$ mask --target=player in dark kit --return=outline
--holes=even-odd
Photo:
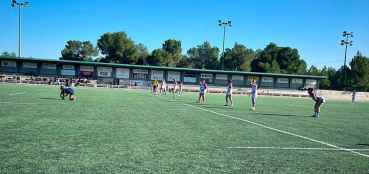
[[[69,100],[71,100],[71,101],[76,99],[75,95],[74,94],[74,89],[70,87],[66,87],[62,86],[60,88],[60,96],[63,101],[65,97],[65,96],[69,96]]]

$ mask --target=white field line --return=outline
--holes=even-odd
[[[179,109],[173,108],[169,108],[165,110],[172,111],[188,111],[188,109]]]
[[[25,94],[25,92],[17,92],[15,93],[10,93],[7,95],[12,96]]]
[[[0,104],[13,104],[26,105],[31,104],[29,105],[36,104],[40,104],[38,103],[29,103],[15,102],[0,102]]]
[[[274,146],[268,147],[258,147],[250,146],[246,146],[244,147],[227,147],[227,149],[265,149],[282,150],[308,150],[325,151],[345,151],[349,150],[356,151],[369,151],[369,149],[346,149],[328,148],[323,148],[305,147],[272,147]]]
[[[344,151],[350,152],[357,155],[364,157],[369,158],[369,155],[354,151],[354,150],[343,148],[329,143],[318,140],[304,136],[293,133],[286,131],[282,130],[267,126],[263,124],[258,123],[244,119],[220,113],[210,110],[195,106],[188,104],[184,104],[184,105],[199,109],[205,111],[221,116],[237,120],[249,123],[261,127],[281,133],[297,137],[314,142],[318,143]]]

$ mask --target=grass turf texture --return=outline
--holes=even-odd
[[[185,105],[189,104],[219,113],[248,120],[346,148],[369,148],[369,103],[356,103],[328,101],[322,108],[321,118],[317,119],[311,118],[313,104],[311,100],[299,98],[273,97],[259,97],[256,112],[249,111],[249,96],[234,96],[235,106],[232,110],[224,106],[224,95],[208,95],[208,105],[196,105],[196,93],[187,93],[173,101],[171,96],[152,96],[147,91],[83,88],[76,88],[77,101],[62,100],[58,98],[58,88],[46,86],[26,86],[1,84],[0,91],[0,173],[168,173],[326,173],[369,173],[369,158],[343,151],[291,150],[267,149],[232,149],[227,147],[245,146],[266,147],[300,147],[331,148],[325,145],[274,131],[255,125],[221,116]],[[369,154],[368,150],[359,153]]]

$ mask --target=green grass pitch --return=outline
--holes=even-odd
[[[248,96],[234,96],[235,104],[233,110],[224,106],[224,95],[209,94],[206,106],[195,104],[196,93],[187,93],[173,100],[171,96],[153,96],[147,91],[139,91],[114,89],[76,88],[77,101],[59,100],[57,87],[0,84],[0,173],[24,173],[28,174],[43,173],[201,173],[315,173],[369,173],[369,103],[357,103],[329,101],[322,107],[321,119],[311,118],[313,103],[310,99],[279,97],[259,97],[256,112],[249,111],[250,102]],[[332,147],[323,143],[337,146]]]

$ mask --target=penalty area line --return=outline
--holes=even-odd
[[[312,142],[318,143],[344,151],[350,152],[357,155],[364,157],[369,158],[369,155],[365,154],[349,149],[340,147],[329,143],[318,140],[304,136],[300,135],[290,132],[278,129],[262,124],[258,123],[248,120],[237,117],[232,116],[216,112],[211,110],[205,109],[201,107],[195,106],[189,104],[185,104],[183,105],[189,106],[195,108],[221,116],[244,122],[245,122],[261,127],[277,132],[288,135],[311,141]]]
[[[228,149],[263,149],[280,150],[303,150],[320,151],[345,151],[349,150],[358,151],[369,151],[369,149],[346,149],[328,148],[323,148],[305,147],[272,147],[274,146],[268,147],[260,147],[250,146],[246,146],[244,147],[225,147]]]

